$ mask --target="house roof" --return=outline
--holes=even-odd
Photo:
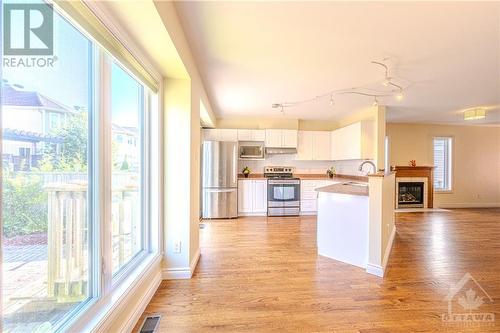
[[[77,111],[57,101],[35,91],[27,91],[17,87],[16,85],[12,85],[6,82],[2,82],[1,93],[1,99],[2,105],[21,107],[25,107],[40,108],[62,112],[68,112],[73,113]]]
[[[139,131],[137,128],[133,127],[129,127],[117,125],[118,124],[113,123],[112,126],[112,128],[113,132],[131,135],[132,136],[137,136]]]
[[[4,128],[2,136],[4,140],[8,140],[26,142],[40,142],[59,143],[63,143],[64,139],[60,137],[52,135],[20,130],[16,129]]]

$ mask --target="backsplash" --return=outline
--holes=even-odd
[[[252,173],[263,173],[264,167],[267,166],[291,166],[296,168],[295,172],[298,174],[322,174],[326,173],[326,170],[332,166],[335,166],[336,173],[341,174],[365,176],[366,172],[362,172],[358,171],[359,165],[363,160],[326,161],[309,161],[295,160],[295,155],[284,154],[282,155],[268,155],[265,160],[239,160],[238,165],[239,173],[247,165],[252,171]],[[365,166],[366,171],[370,170],[370,166]]]

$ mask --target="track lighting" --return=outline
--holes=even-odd
[[[396,96],[396,99],[399,101],[401,101],[404,97],[402,89],[401,88],[399,92]]]
[[[385,71],[384,79],[381,85],[391,89],[370,89],[364,86],[352,87],[353,88],[331,90],[323,94],[314,97],[301,100],[278,103],[271,104],[273,108],[280,109],[283,114],[284,110],[284,107],[292,107],[308,103],[315,102],[321,99],[323,100],[330,97],[329,104],[332,108],[335,105],[334,96],[347,94],[354,95],[360,95],[374,98],[373,106],[378,106],[379,104],[378,98],[384,97],[395,97],[400,102],[404,97],[403,90],[408,88],[410,85],[409,81],[396,76],[395,77],[389,76],[389,69],[385,62],[389,59],[384,59],[381,61],[372,61],[371,63],[381,66]],[[400,82],[408,82],[405,84]]]

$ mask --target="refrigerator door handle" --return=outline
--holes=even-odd
[[[237,150],[237,145],[234,145],[233,150],[233,161],[234,165],[233,170],[233,184],[237,184],[237,176],[238,172],[237,167],[237,155],[238,157]]]

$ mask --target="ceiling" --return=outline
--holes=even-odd
[[[489,109],[487,118],[473,123],[500,123],[500,3],[446,2],[218,2],[177,2],[176,7],[215,111],[218,117],[260,116],[276,117],[281,115],[280,110],[272,108],[270,104],[308,99],[333,90],[360,87],[383,90],[384,70],[370,61],[388,58],[390,69],[389,75],[404,78],[399,82],[408,86],[401,102],[392,97],[378,99],[381,104],[388,106],[388,120],[394,122],[464,123],[461,111],[468,108],[483,106]],[[372,104],[374,100],[370,96],[348,95],[334,95],[335,106],[330,106],[330,96],[284,110],[286,118],[338,120]]]

